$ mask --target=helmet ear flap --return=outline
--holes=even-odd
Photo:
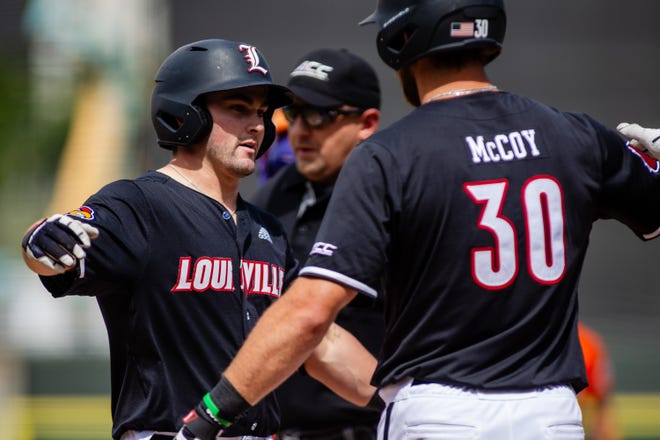
[[[158,138],[159,145],[170,150],[178,146],[188,146],[201,140],[209,134],[212,127],[212,119],[207,109],[195,104],[190,105],[154,95],[152,107],[152,119]]]
[[[276,127],[272,120],[274,110],[269,110],[264,116],[264,123],[265,131],[263,140],[261,145],[257,153],[256,158],[258,158],[265,153],[267,149],[271,146],[275,139],[276,135]]]
[[[210,114],[206,108],[198,105],[193,105],[191,106],[194,111],[191,117],[197,120],[193,123],[199,127],[196,132],[191,138],[189,142],[185,145],[190,145],[195,143],[203,139],[209,135],[211,131],[213,123],[212,118]]]

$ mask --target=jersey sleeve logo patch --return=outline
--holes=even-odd
[[[71,211],[67,213],[67,215],[79,218],[86,220],[91,220],[95,219],[95,214],[93,209],[87,206],[83,206],[79,208]]]
[[[334,252],[337,248],[337,246],[327,243],[320,242],[316,242],[313,246],[311,252],[310,250],[310,255],[315,255],[332,256]]]
[[[635,155],[641,159],[648,170],[653,173],[658,173],[660,170],[660,163],[655,159],[645,152],[639,149],[634,146],[629,142],[627,142],[627,146],[630,151]]]

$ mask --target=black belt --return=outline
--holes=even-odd
[[[371,426],[354,426],[339,429],[325,430],[285,430],[277,434],[276,439],[279,440],[376,440],[376,428]]]

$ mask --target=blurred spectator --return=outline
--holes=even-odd
[[[295,158],[288,138],[288,133],[289,125],[280,108],[274,111],[272,120],[276,127],[276,138],[272,145],[257,161],[257,171],[260,183],[264,183],[278,171],[285,166],[294,162]]]
[[[583,423],[587,440],[621,440],[616,421],[616,412],[612,401],[614,393],[614,376],[612,366],[606,346],[601,336],[593,329],[580,322],[578,326],[579,339],[582,348],[589,385],[577,395],[583,414]]]

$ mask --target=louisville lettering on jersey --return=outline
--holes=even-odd
[[[177,280],[171,291],[176,292],[195,292],[216,291],[233,292],[235,288],[232,263],[231,259],[215,257],[202,257],[193,262],[192,257],[180,257]],[[284,269],[280,267],[267,262],[242,260],[240,268],[241,289],[246,295],[257,294],[279,297],[281,295],[284,278]]]
[[[508,161],[520,160],[532,157],[536,157],[540,155],[540,151],[535,142],[535,130],[530,129],[526,130],[516,131],[506,134],[497,134],[487,139],[483,136],[467,136],[465,139],[473,164]]]

